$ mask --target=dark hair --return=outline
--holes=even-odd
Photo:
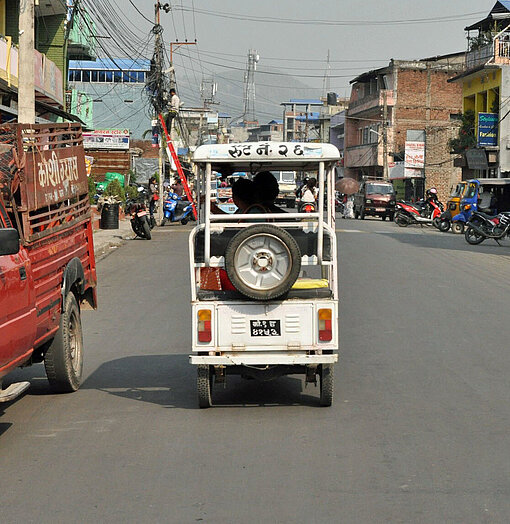
[[[171,93],[169,94],[176,93],[176,90],[173,88],[171,88],[169,92]]]
[[[279,185],[276,179],[270,171],[263,171],[256,174],[253,180],[255,185],[255,189],[257,194],[258,201],[263,202],[273,202],[277,198],[279,191]]]
[[[244,178],[240,178],[232,184],[232,196],[237,198],[243,202],[248,205],[253,205],[256,201],[256,193],[253,182]]]
[[[311,179],[310,177],[306,183],[307,187],[311,189],[317,186],[317,182],[316,178],[312,177]]]

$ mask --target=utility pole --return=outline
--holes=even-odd
[[[34,0],[21,0],[19,4],[19,54],[18,65],[19,69],[18,80],[18,122],[22,123],[31,124],[35,124],[35,96],[34,73]]]
[[[159,114],[163,113],[165,106],[166,95],[162,69],[163,69],[163,54],[162,33],[163,29],[160,23],[160,10],[162,9],[168,13],[171,6],[167,3],[163,4],[157,0],[155,3],[155,24],[154,28],[155,38],[155,45],[153,57],[155,67],[154,74],[155,78],[154,83],[154,91],[152,101],[157,118]],[[163,182],[164,178],[163,139],[163,131],[161,125],[159,125],[159,139],[160,143],[158,160],[159,182],[158,218],[161,222],[163,215]]]
[[[388,109],[387,104],[387,91],[383,89],[383,117],[382,128],[383,150],[383,179],[388,181],[388,151],[387,128]]]

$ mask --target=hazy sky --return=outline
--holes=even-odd
[[[198,46],[185,47],[174,56],[174,61],[180,94],[184,101],[197,98],[196,86],[202,75],[223,74],[231,68],[245,69],[247,50],[252,47],[260,54],[259,70],[256,74],[256,81],[270,86],[273,75],[263,74],[264,68],[293,74],[309,85],[317,89],[317,97],[321,94],[328,50],[330,54],[330,89],[345,97],[349,92],[349,80],[364,71],[384,66],[391,59],[414,59],[466,50],[466,35],[464,27],[486,16],[496,0],[310,0],[178,0],[169,14],[161,12],[165,41],[198,39]],[[125,13],[142,30],[150,30],[149,23],[137,13],[127,0],[117,0],[117,5],[125,6]],[[154,2],[150,0],[131,0],[151,20],[154,16]],[[285,21],[306,21],[302,23],[290,23]]]

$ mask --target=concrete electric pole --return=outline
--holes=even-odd
[[[387,126],[388,111],[387,102],[387,91],[383,89],[383,117],[382,128],[383,150],[383,179],[387,181],[389,177],[388,168],[388,149]]]
[[[19,70],[18,75],[18,122],[22,123],[31,124],[35,123],[35,96],[34,73],[34,0],[21,0],[19,4],[19,53],[18,66]]]

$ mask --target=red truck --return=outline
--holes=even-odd
[[[78,124],[52,124],[16,124],[0,126],[0,402],[12,400],[29,386],[28,382],[13,383],[6,390],[1,387],[2,379],[16,368],[43,361],[50,386],[57,392],[72,392],[80,387],[83,362],[83,344],[80,312],[82,308],[96,308],[96,274],[87,179],[81,128]]]

